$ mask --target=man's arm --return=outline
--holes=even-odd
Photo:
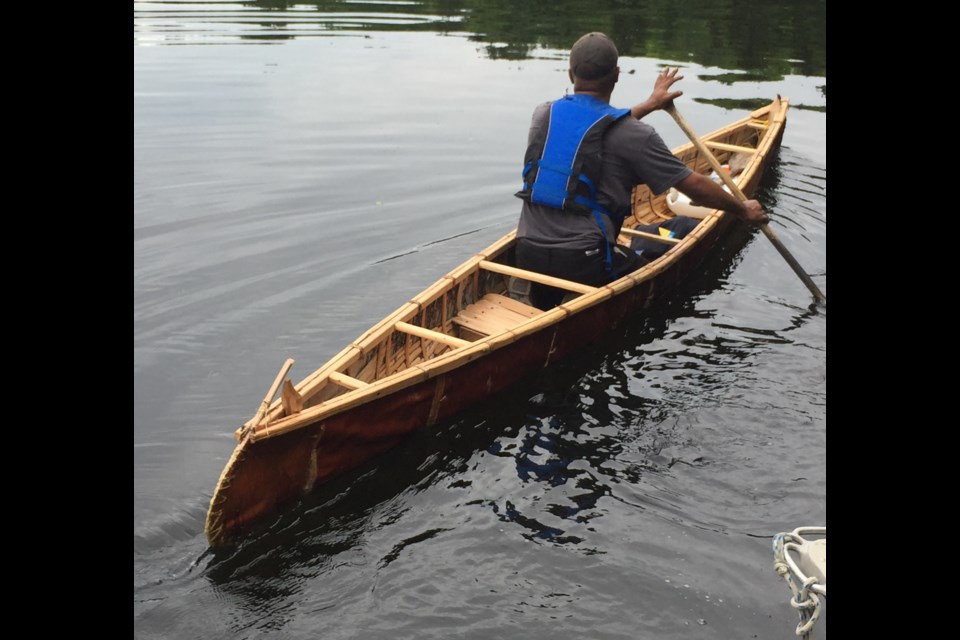
[[[769,219],[761,204],[756,200],[750,200],[740,201],[729,193],[707,176],[694,172],[674,185],[676,189],[688,196],[693,204],[721,210],[735,214],[748,224],[754,226],[758,226],[768,223]]]

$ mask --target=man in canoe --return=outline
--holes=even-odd
[[[674,187],[697,204],[730,212],[756,227],[769,221],[764,209],[757,200],[738,201],[708,177],[692,171],[671,153],[655,130],[639,120],[648,114],[669,105],[683,92],[670,90],[679,79],[678,70],[665,69],[657,78],[649,99],[628,109],[616,109],[608,103],[619,77],[618,50],[610,37],[595,31],[581,37],[571,48],[569,74],[575,93],[537,107],[533,114],[523,172],[524,187],[516,195],[524,200],[518,226],[516,254],[517,267],[594,286],[602,285],[642,267],[648,260],[641,254],[615,243],[625,217],[631,213],[631,195],[634,185],[645,184],[657,195]],[[540,309],[549,309],[560,303],[565,291],[533,283],[530,300]],[[690,225],[676,230],[684,234],[698,221],[678,216],[677,225]],[[567,191],[571,166],[577,174],[576,186]]]

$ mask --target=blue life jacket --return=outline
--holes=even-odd
[[[602,137],[611,124],[630,113],[630,109],[618,109],[585,93],[565,96],[551,103],[546,136],[540,135],[530,143],[525,155],[523,173],[523,186],[516,196],[529,202],[563,210],[593,214],[606,238],[606,230],[600,212],[618,224],[623,221],[601,206],[597,200],[596,187],[601,175]],[[607,267],[613,276],[609,243],[607,243]]]

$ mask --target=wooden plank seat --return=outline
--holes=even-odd
[[[477,339],[511,329],[528,320],[541,314],[542,311],[534,307],[500,294],[488,293],[480,299],[463,309],[452,321],[461,328],[461,335],[469,339]]]

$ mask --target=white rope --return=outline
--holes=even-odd
[[[813,628],[820,616],[822,605],[821,598],[826,596],[826,584],[821,585],[816,576],[806,577],[789,556],[788,548],[803,547],[806,543],[801,533],[812,533],[826,535],[826,527],[818,528],[799,528],[790,533],[777,533],[773,539],[773,547],[775,562],[775,568],[778,574],[785,579],[793,594],[789,604],[797,611],[800,619],[795,634],[805,640],[811,640]]]

